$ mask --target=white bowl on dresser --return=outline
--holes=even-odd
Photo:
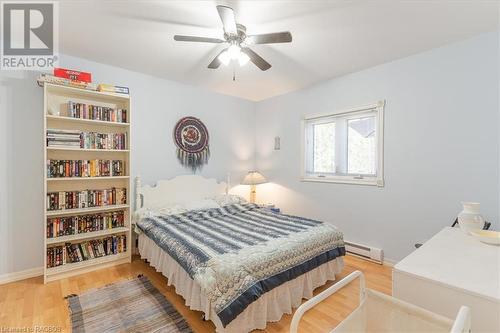
[[[470,231],[471,235],[480,241],[487,244],[496,245],[500,245],[500,232],[487,230],[472,230],[474,231]]]

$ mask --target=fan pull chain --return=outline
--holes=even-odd
[[[234,82],[236,77],[235,74],[235,66],[233,63],[233,80]]]

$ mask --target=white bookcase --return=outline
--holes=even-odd
[[[44,130],[43,134],[44,164],[44,210],[43,214],[44,250],[44,283],[94,270],[132,261],[130,210],[131,191],[130,166],[130,126],[131,112],[130,97],[126,95],[94,91],[45,83],[44,88]],[[53,267],[47,268],[47,249],[56,246],[60,246],[69,243],[78,243],[94,239],[100,239],[114,235],[126,235],[126,251],[121,253],[108,255],[73,263],[67,263]],[[126,150],[83,149],[59,147],[47,147],[46,140],[47,129],[79,130],[87,132],[110,133],[127,133]],[[52,210],[47,209],[47,193],[63,191],[98,190],[111,188],[126,188],[127,204],[111,205],[87,208]],[[124,211],[124,226],[85,233],[78,233],[56,237],[47,237],[47,219],[56,217],[81,216],[116,211]],[[123,176],[92,177],[48,178],[47,160],[94,160],[92,159],[109,160],[121,160],[125,162],[125,172]],[[98,106],[127,110],[127,123],[71,118],[67,116],[68,101]]]

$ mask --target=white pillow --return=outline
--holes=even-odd
[[[175,215],[185,213],[188,209],[185,208],[184,205],[180,204],[174,204],[168,206],[156,209],[155,208],[155,212],[157,212],[163,215]]]
[[[211,199],[200,199],[202,200],[198,200],[185,203],[182,206],[186,211],[203,210],[205,209],[220,208],[220,206],[215,200]]]
[[[136,223],[145,218],[151,217],[156,214],[165,215],[173,215],[185,213],[187,210],[183,205],[177,204],[174,204],[159,208],[141,208],[133,213],[132,218],[132,223]]]
[[[223,206],[233,204],[239,204],[247,202],[244,198],[238,195],[228,194],[219,194],[221,195],[216,195],[214,198],[215,202],[221,206]]]
[[[141,208],[137,210],[132,214],[132,223],[136,224],[144,218],[149,217],[150,217],[150,210],[145,208]]]

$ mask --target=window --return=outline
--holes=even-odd
[[[307,181],[316,181],[350,183],[383,186],[383,113],[385,104],[383,101],[365,107],[334,113],[304,117],[303,124],[303,165],[302,180]]]

